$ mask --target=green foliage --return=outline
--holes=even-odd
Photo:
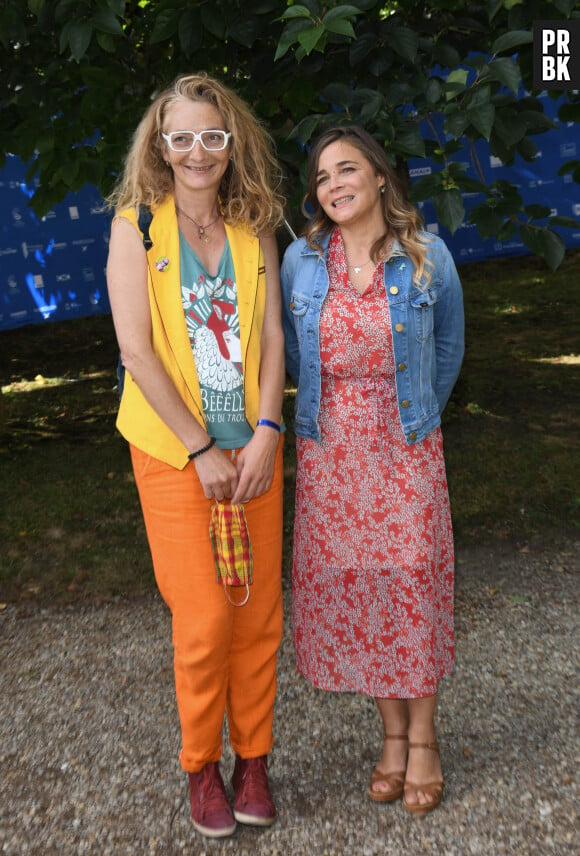
[[[432,198],[440,221],[453,232],[466,218],[460,191],[481,192],[482,200],[469,217],[483,237],[519,233],[527,246],[554,266],[561,260],[561,239],[554,228],[572,228],[571,222],[544,218],[538,223],[505,188],[489,187],[464,175],[452,156],[481,139],[488,141],[491,153],[509,166],[517,154],[531,162],[538,151],[533,138],[554,126],[532,88],[532,28],[534,18],[553,20],[579,16],[573,0],[543,0],[527,4],[516,0],[433,0],[326,2],[307,0],[91,0],[5,0],[0,8],[0,65],[2,85],[2,122],[0,126],[0,158],[11,152],[30,162],[29,178],[37,183],[32,205],[39,215],[87,182],[96,183],[105,195],[111,188],[130,137],[153,93],[180,73],[204,69],[221,77],[250,102],[272,131],[287,175],[290,206],[298,209],[303,190],[304,159],[301,147],[325,126],[342,121],[360,123],[382,140],[394,164],[401,167],[409,157],[432,157],[442,172],[414,186],[414,201]],[[560,121],[580,121],[580,94],[568,92],[559,112]],[[576,160],[567,171],[578,182],[580,169]]]

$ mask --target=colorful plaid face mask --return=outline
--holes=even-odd
[[[230,601],[236,605],[243,606],[249,598],[249,586],[252,582],[253,568],[253,560],[251,544],[243,506],[216,502],[212,507],[210,517],[209,531],[213,549],[218,583],[223,584],[226,595]],[[246,585],[246,598],[242,601],[232,600],[227,587],[236,587]]]

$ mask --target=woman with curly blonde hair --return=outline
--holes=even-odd
[[[293,630],[298,670],[317,688],[342,692],[359,692],[375,698],[383,724],[383,750],[367,791],[372,801],[389,802],[403,797],[406,810],[421,816],[437,807],[442,797],[443,783],[434,719],[439,681],[453,666],[453,543],[440,422],[461,365],[463,353],[462,289],[451,256],[441,239],[425,233],[380,143],[359,127],[343,126],[325,131],[309,152],[308,219],[303,236],[288,247],[281,267],[287,368],[298,384],[295,406],[297,465],[293,576]]]
[[[109,201],[114,210],[107,273],[111,307],[125,374],[116,426],[128,441],[159,590],[172,613],[175,682],[182,737],[181,764],[188,774],[192,820],[197,830],[210,838],[231,835],[237,822],[261,826],[273,824],[276,812],[269,787],[268,756],[273,743],[273,707],[276,688],[276,659],[282,631],[281,555],[282,551],[282,449],[281,412],[285,376],[278,259],[274,231],[282,220],[283,201],[278,192],[279,172],[268,136],[248,106],[230,89],[204,73],[183,76],[153,100],[135,133],[120,180]],[[229,803],[219,766],[225,714],[236,759],[233,772],[234,806]],[[223,555],[235,542],[235,567],[229,567]],[[230,521],[240,528],[227,532],[217,527]]]

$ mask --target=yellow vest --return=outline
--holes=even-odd
[[[148,250],[148,289],[152,321],[152,340],[154,350],[188,408],[202,426],[206,427],[199,383],[194,359],[186,327],[181,295],[179,234],[173,197],[169,196],[155,210],[149,233],[154,246]],[[225,226],[232,254],[237,286],[246,416],[250,425],[255,429],[259,411],[259,381],[261,336],[266,300],[266,281],[264,261],[259,239],[241,227]],[[119,431],[131,444],[178,469],[183,469],[188,462],[188,450],[151,407],[129,373],[125,372],[124,387],[116,424]],[[137,214],[134,209],[126,209],[119,214],[138,228]],[[161,258],[169,261],[162,271],[155,264]]]

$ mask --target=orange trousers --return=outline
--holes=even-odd
[[[278,449],[273,484],[268,492],[244,505],[253,553],[253,577],[248,602],[243,606],[232,606],[217,578],[209,534],[210,501],[204,495],[193,462],[180,471],[131,446],[131,455],[158,587],[172,614],[175,683],[182,738],[181,765],[188,772],[197,772],[207,763],[221,759],[223,718],[227,714],[230,742],[236,753],[245,759],[270,753],[273,742],[273,712],[276,689],[276,663],[282,632],[282,594],[281,575],[283,474],[281,437]]]

